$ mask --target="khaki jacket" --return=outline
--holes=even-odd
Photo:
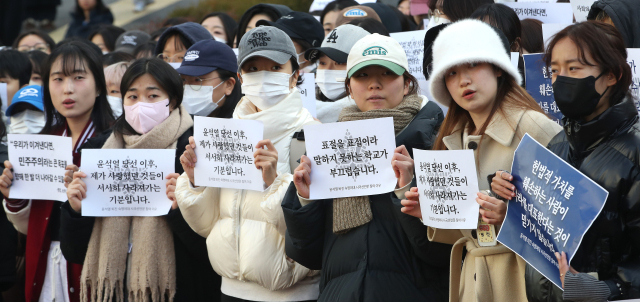
[[[491,247],[480,247],[472,234],[472,230],[448,230],[429,227],[429,240],[454,245],[451,253],[450,302],[464,301],[485,302],[497,301],[527,301],[524,278],[526,262],[502,244]],[[480,144],[481,136],[468,135],[466,125],[459,124],[452,134],[442,139],[449,150],[458,150],[473,149],[474,145],[479,146],[473,151],[479,164],[477,168],[478,182],[480,190],[490,190],[490,185],[485,179],[498,170],[510,171],[514,153],[522,137],[527,133],[544,146],[563,128],[543,114],[532,110],[514,109],[507,109],[504,114],[496,112],[485,132],[485,136]],[[467,251],[463,267],[461,268],[463,246]]]

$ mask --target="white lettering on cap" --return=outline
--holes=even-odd
[[[365,11],[355,8],[357,9],[353,9],[349,10],[346,12],[344,14],[345,17],[367,17],[368,15]]]
[[[137,43],[135,40],[137,39],[137,36],[123,36],[123,40],[122,40],[121,44],[130,44],[136,47]]]
[[[31,96],[38,97],[38,90],[34,88],[29,88],[22,90],[20,93],[19,98],[22,98],[27,96]]]
[[[197,50],[191,50],[193,51],[188,51],[184,57],[184,61],[193,61],[199,58],[199,51]]]

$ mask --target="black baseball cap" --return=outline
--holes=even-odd
[[[190,76],[199,76],[207,74],[218,69],[221,69],[235,73],[238,69],[235,53],[233,51],[227,44],[210,39],[197,42],[188,49],[180,66],[176,71],[180,74]]]
[[[322,25],[313,15],[302,12],[292,12],[284,15],[274,22],[265,20],[261,20],[256,23],[256,26],[263,25],[277,27],[286,33],[290,38],[303,40],[309,43],[313,47],[319,47],[324,37],[324,30]]]

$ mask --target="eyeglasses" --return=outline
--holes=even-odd
[[[46,44],[40,43],[39,43],[32,46],[28,45],[23,45],[19,46],[17,50],[21,52],[28,52],[34,50],[45,52],[46,52],[50,49],[49,48]]]
[[[202,79],[199,77],[195,77],[194,83],[193,84],[189,83],[187,83],[187,80],[183,78],[183,85],[188,85],[190,86],[192,90],[197,91],[201,89],[202,85],[203,82],[206,81],[210,80],[219,79],[219,77],[217,77]]]
[[[178,63],[182,62],[184,58],[184,54],[178,53],[174,54],[173,56],[169,56],[162,53],[161,53],[156,56],[160,59],[161,59],[166,62],[171,63]]]

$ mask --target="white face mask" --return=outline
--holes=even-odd
[[[304,58],[304,53],[306,52],[302,52],[302,53],[297,54],[297,57],[298,65],[301,65],[307,62]]]
[[[113,112],[114,117],[117,118],[122,114],[123,110],[123,103],[121,98],[116,97],[107,95],[107,99],[110,106]]]
[[[168,62],[168,64],[172,66],[175,69],[179,68],[181,66],[181,62]]]
[[[347,70],[317,70],[316,75],[316,83],[324,95],[328,98],[332,100],[336,100],[342,96],[346,92],[345,87],[344,81],[347,76]]]
[[[221,38],[214,35],[213,36],[214,40],[220,42],[225,43],[226,45],[227,41]]]
[[[184,89],[183,100],[182,105],[187,109],[188,113],[193,115],[200,116],[207,116],[217,108],[219,102],[227,95],[223,95],[216,103],[212,102],[212,95],[214,90],[225,82],[224,81],[215,86],[203,86],[197,91],[192,89],[190,85],[185,85]]]
[[[109,51],[102,51],[103,55],[105,55],[109,53]]]
[[[45,124],[45,117],[44,112],[36,111],[28,109],[24,111],[14,115],[10,117],[9,134],[36,134],[41,131]]]
[[[249,100],[257,107],[262,110],[268,109],[274,106],[291,93],[290,83],[290,79],[293,74],[288,74],[279,72],[261,71],[242,74],[243,83],[241,84],[242,91]]]

